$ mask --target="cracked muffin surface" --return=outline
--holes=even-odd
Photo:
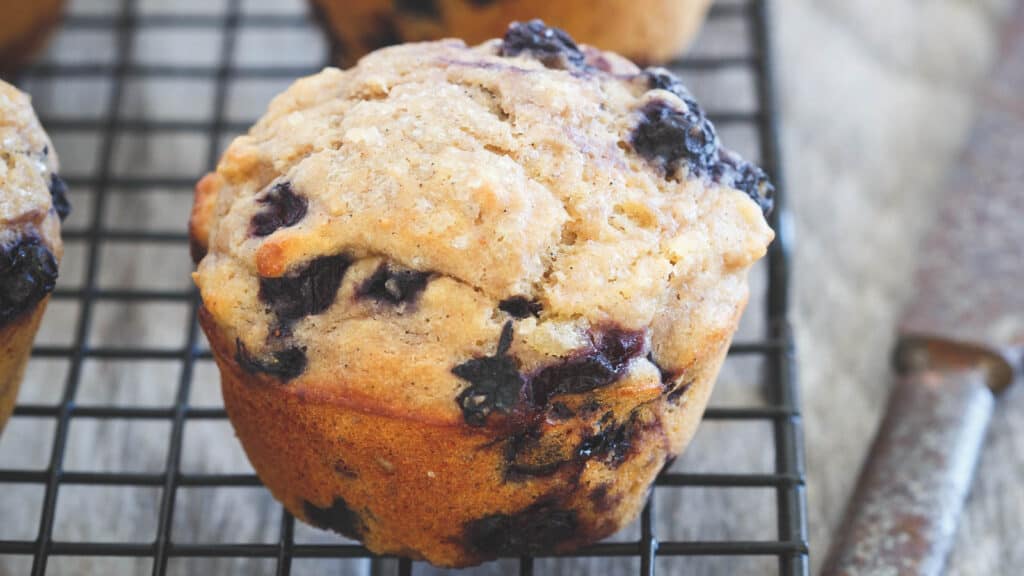
[[[70,210],[66,194],[66,186],[57,174],[58,163],[50,141],[37,120],[28,97],[12,86],[0,81],[0,430],[10,416],[35,334],[49,295],[54,288],[57,276],[57,267],[62,254],[60,221]]]
[[[329,69],[299,81],[273,101],[263,119],[229,146],[215,171],[198,183],[190,230],[203,306],[200,316],[222,373],[226,407],[248,455],[267,486],[299,517],[364,541],[373,550],[427,559],[439,565],[467,565],[500,555],[569,549],[605,536],[634,517],[655,474],[691,437],[747,297],[746,272],[773,238],[764,216],[773,192],[763,172],[720,146],[713,126],[680,82],[663,69],[641,69],[614,54],[576,45],[565,33],[534,21],[512,25],[505,37],[470,48],[458,40],[404,45],[376,51],[351,70]]]

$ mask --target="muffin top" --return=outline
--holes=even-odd
[[[437,421],[487,425],[526,400],[536,403],[564,394],[622,387],[642,399],[727,344],[746,299],[745,269],[764,254],[773,235],[765,220],[773,190],[761,170],[720,147],[713,126],[679,80],[663,69],[642,70],[616,55],[576,44],[564,33],[535,21],[512,25],[505,37],[472,48],[457,40],[402,45],[373,52],[348,71],[330,69],[300,80],[277,98],[253,128],[230,144],[216,170],[198,184],[191,229],[198,269],[194,275],[207,313],[223,336],[236,343],[238,364],[258,378],[378,410],[391,410]]]
[[[49,140],[34,113],[28,96],[0,80],[0,164],[0,325],[19,315],[52,291],[57,273],[57,264],[62,253],[59,222],[70,210],[66,195],[66,186],[57,175],[58,162]]]

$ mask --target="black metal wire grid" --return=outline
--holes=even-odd
[[[227,0],[223,13],[141,13],[137,0],[120,0],[114,14],[72,14],[62,22],[63,29],[89,31],[113,36],[115,49],[110,63],[42,63],[17,80],[108,79],[110,89],[98,118],[49,118],[41,111],[47,130],[96,133],[96,169],[87,175],[65,174],[71,186],[91,189],[88,223],[64,230],[64,240],[84,245],[84,276],[80,288],[57,290],[53,302],[72,301],[78,303],[78,318],[70,345],[37,345],[33,358],[65,359],[69,365],[57,403],[19,404],[14,418],[48,418],[56,420],[51,451],[44,469],[9,469],[0,461],[0,499],[7,484],[32,484],[44,487],[36,539],[0,540],[0,555],[31,557],[31,575],[46,575],[51,558],[63,556],[152,558],[152,575],[166,575],[171,558],[264,558],[276,562],[276,575],[290,575],[295,558],[373,558],[358,544],[307,544],[296,542],[294,517],[282,511],[278,542],[261,544],[181,543],[170,538],[178,488],[259,487],[259,479],[251,474],[186,473],[181,466],[185,422],[226,419],[224,409],[189,405],[196,362],[212,358],[202,341],[194,315],[199,304],[195,290],[105,289],[97,280],[102,243],[145,243],[188,244],[184,232],[161,232],[145,229],[111,229],[102,218],[114,188],[127,191],[166,188],[187,192],[194,184],[195,174],[164,176],[124,176],[114,169],[114,144],[120,136],[144,137],[155,132],[198,134],[205,138],[205,167],[214,168],[226,136],[245,130],[250,122],[231,120],[227,107],[230,82],[241,79],[289,79],[315,72],[318,66],[238,64],[236,54],[240,35],[244,30],[310,27],[308,17],[243,11],[242,0]],[[673,63],[672,68],[683,71],[738,69],[753,75],[758,103],[757,111],[711,114],[715,123],[746,125],[756,130],[761,162],[779,188],[772,224],[778,235],[769,251],[763,340],[734,343],[729,355],[763,358],[762,380],[770,403],[754,407],[708,408],[706,420],[769,422],[774,446],[774,469],[769,473],[662,473],[641,518],[639,540],[599,543],[577,552],[576,557],[639,557],[640,574],[655,575],[655,558],[681,556],[775,556],[780,575],[803,575],[808,573],[801,425],[794,368],[794,347],[787,319],[789,233],[777,138],[770,37],[770,0],[752,0],[748,3],[726,3],[714,7],[709,18],[744,18],[753,54],[723,57],[692,57]],[[766,488],[775,491],[777,538],[763,541],[681,541],[659,538],[654,520],[659,491],[672,487]],[[59,491],[72,486],[151,487],[160,491],[156,536],[151,543],[61,541],[53,536]],[[166,462],[162,473],[66,471],[65,467],[71,422],[90,419],[162,421],[170,424]],[[86,359],[174,361],[181,364],[173,404],[168,407],[82,405],[76,401]],[[108,302],[181,302],[189,308],[185,342],[181,348],[110,347],[90,341],[97,304]],[[213,82],[211,121],[132,119],[120,114],[128,82],[140,78],[181,81],[199,78]],[[138,30],[210,29],[221,32],[215,62],[208,65],[140,63],[132,57]],[[397,563],[397,574],[412,574],[414,563],[403,559],[389,564],[374,557],[373,573]],[[520,558],[517,571],[525,576],[536,571],[533,558]]]

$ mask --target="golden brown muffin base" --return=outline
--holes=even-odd
[[[0,73],[13,73],[26,64],[42,50],[59,21],[63,11],[64,0],[0,0],[0,40]]]
[[[438,566],[463,567],[501,556],[547,550],[568,551],[606,537],[631,522],[643,506],[650,486],[667,461],[680,453],[692,437],[701,418],[729,343],[727,334],[707,342],[702,361],[678,377],[677,395],[663,391],[649,398],[613,388],[561,398],[577,413],[563,422],[544,422],[532,456],[555,451],[561,464],[541,474],[509,474],[509,444],[525,432],[520,424],[475,428],[392,413],[366,399],[327,392],[328,387],[290,386],[270,377],[247,373],[237,363],[235,343],[226,338],[203,308],[199,316],[220,369],[225,407],[242,445],[263,482],[293,515],[307,522],[362,540],[371,551],[427,560]],[[580,427],[586,430],[610,416],[618,423],[633,421],[626,452],[620,463],[606,457],[579,457]],[[524,531],[540,535],[535,542]]]
[[[441,17],[428,17],[398,12],[392,0],[310,0],[320,19],[337,44],[336,59],[341,66],[352,65],[363,55],[382,46],[402,42],[433,40],[450,37],[462,38],[470,45],[503,36],[510,22],[540,18],[550,25],[565,29],[576,41],[621,54],[639,64],[653,64],[665,62],[682,53],[695,37],[713,0],[499,0],[479,7],[465,0],[437,0]]]
[[[31,311],[27,311],[6,324],[0,326],[0,433],[2,431],[13,410],[35,336],[44,313],[49,297],[35,305]]]

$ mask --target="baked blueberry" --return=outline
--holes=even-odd
[[[745,193],[759,205],[765,215],[769,214],[773,208],[775,187],[769,180],[765,172],[759,167],[744,160],[738,155],[722,148],[719,155],[719,160],[712,172],[712,177],[717,182],[732,187]]]
[[[465,526],[466,539],[470,547],[480,553],[490,556],[536,554],[552,550],[559,544],[575,536],[578,524],[575,511],[559,509],[555,502],[550,500],[539,502],[515,514],[494,514],[471,522]]]
[[[413,302],[425,288],[431,273],[401,268],[385,263],[381,263],[372,275],[359,286],[356,292],[357,297],[367,297],[394,305]]]
[[[704,116],[704,112],[696,100],[678,77],[667,69],[658,67],[652,67],[644,70],[641,74],[646,80],[649,89],[658,89],[665,90],[675,95],[683,101],[687,106],[689,110],[702,117]]]
[[[294,347],[271,351],[268,358],[256,358],[250,354],[240,339],[235,342],[237,348],[236,359],[241,367],[251,373],[264,373],[287,382],[301,375],[305,370],[307,363],[307,358],[305,352],[302,348]]]
[[[49,188],[53,207],[62,221],[65,220],[71,211],[71,205],[67,196],[68,189],[66,184],[56,173],[52,174]]]
[[[306,316],[319,314],[327,309],[333,302],[344,275],[352,261],[345,255],[335,255],[316,258],[300,268],[284,276],[277,278],[259,278],[259,298],[266,303],[282,324],[289,324]]]
[[[622,423],[615,422],[613,416],[610,411],[604,415],[599,423],[597,432],[584,439],[577,448],[577,456],[581,459],[600,459],[605,461],[611,466],[615,467],[623,462],[631,449],[632,441],[636,420],[636,416],[634,412],[627,421]]]
[[[717,160],[718,144],[717,134],[712,124],[697,111],[681,109],[664,100],[656,99],[647,103],[641,110],[641,118],[632,136],[632,147],[643,157],[661,165],[667,177],[672,176],[681,165],[687,167],[692,176],[702,176],[708,174]]]
[[[0,323],[7,322],[24,312],[40,301],[54,289],[58,273],[56,260],[50,250],[41,244],[38,238],[30,236],[22,236],[13,244],[0,247]]]
[[[452,372],[458,377],[470,382],[470,386],[457,396],[457,400],[467,424],[478,427],[484,426],[489,415],[494,411],[509,412],[518,400],[525,381],[512,358],[507,355],[512,340],[513,330],[511,321],[504,324],[495,355],[472,359],[453,368]]]
[[[331,530],[351,539],[360,539],[365,532],[366,527],[360,516],[353,510],[349,506],[343,498],[337,496],[330,507],[320,508],[307,501],[303,501],[303,508],[308,521],[312,524],[323,529]]]
[[[513,316],[513,317],[522,319],[531,316],[539,317],[543,308],[540,302],[528,298],[524,296],[514,296],[499,302],[499,309]]]
[[[296,224],[305,217],[308,209],[308,199],[295,194],[289,182],[280,182],[272,187],[264,196],[255,201],[264,208],[252,217],[250,225],[250,232],[253,236],[260,237],[268,236],[280,228],[292,226]]]
[[[542,369],[531,380],[529,389],[531,402],[537,406],[544,406],[551,397],[560,394],[573,394],[591,391],[612,384],[620,378],[623,370],[630,360],[642,352],[644,345],[644,335],[640,332],[612,329],[601,334],[598,341],[589,351]]]
[[[525,53],[542,62],[546,67],[572,70],[585,67],[585,56],[570,36],[561,29],[547,26],[542,20],[535,19],[528,22],[513,22],[504,37],[500,52],[502,56],[511,57],[518,56]]]

